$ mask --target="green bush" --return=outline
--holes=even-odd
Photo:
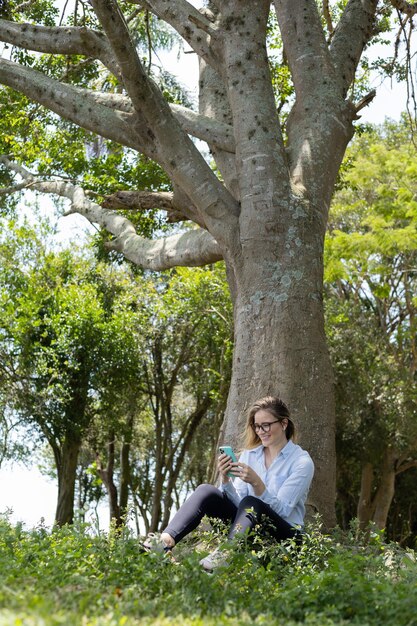
[[[255,624],[330,626],[353,624],[364,626],[408,626],[416,624],[415,609],[417,605],[417,561],[414,551],[405,551],[395,544],[385,545],[378,534],[366,543],[354,535],[345,537],[323,535],[317,525],[308,528],[303,543],[299,548],[291,542],[269,545],[257,538],[227,546],[229,563],[211,576],[202,570],[198,562],[215,540],[211,534],[195,536],[177,547],[178,557],[175,563],[163,555],[142,553],[138,541],[129,532],[95,535],[88,526],[66,527],[49,532],[42,528],[26,531],[19,525],[13,526],[4,517],[0,522],[0,626],[52,626],[64,624],[74,626],[133,626],[140,625],[169,626],[176,624],[195,626],[217,624],[231,626]]]

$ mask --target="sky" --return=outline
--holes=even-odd
[[[52,481],[44,477],[36,467],[28,468],[22,465],[14,464],[4,464],[0,469],[0,513],[7,513],[13,523],[21,520],[29,529],[42,523],[48,527],[52,525],[55,511],[57,491],[56,484]],[[406,85],[391,84],[390,80],[385,80],[383,84],[376,78],[372,86],[377,88],[377,95],[370,106],[361,111],[361,122],[382,123],[386,117],[398,120],[401,112],[405,107],[406,95]],[[183,55],[181,63],[178,63],[176,50],[168,55],[164,54],[160,56],[166,68],[178,77],[181,82],[190,91],[190,95],[197,99],[197,83],[198,69],[197,56],[192,53]],[[60,218],[58,239],[63,242],[80,237],[84,237],[87,226],[86,220],[74,215]],[[100,528],[107,529],[107,511],[102,506],[99,517]],[[198,0],[194,4],[202,4]]]

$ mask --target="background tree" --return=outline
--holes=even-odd
[[[187,473],[190,479],[194,474],[189,453],[192,442],[195,454],[197,450],[195,434],[204,432],[205,452],[200,446],[201,462],[205,464],[206,478],[210,473],[211,457],[206,454],[212,450],[218,435],[219,419],[225,404],[230,361],[231,319],[230,300],[225,287],[224,274],[220,268],[215,271],[177,271],[170,281],[147,337],[149,341],[145,366],[145,377],[147,393],[149,397],[153,423],[151,446],[155,467],[152,488],[152,513],[150,528],[154,530],[161,521],[162,526],[167,525],[172,504],[174,500],[177,507],[183,494]]]
[[[415,162],[415,150],[408,126],[404,122],[397,125],[387,121],[381,128],[370,129],[354,142],[348,152],[347,169],[343,175],[343,188],[337,193],[332,209],[326,245],[326,283],[329,339],[335,367],[337,388],[338,448],[340,487],[346,509],[342,516],[353,517],[356,513],[363,528],[372,520],[381,529],[387,527],[388,515],[394,495],[397,476],[417,466],[417,302],[416,298],[417,258],[417,168]]]
[[[282,60],[294,88],[291,111],[278,110],[274,90],[280,83],[271,77],[266,46],[269,0],[212,0],[200,11],[185,0],[138,0],[134,1],[92,0],[80,16],[73,13],[69,24],[57,25],[52,3],[11,5],[6,19],[0,22],[0,40],[15,45],[13,59],[0,61],[0,82],[20,93],[36,116],[37,104],[88,131],[137,151],[159,164],[173,186],[170,194],[144,194],[133,187],[121,199],[139,208],[158,207],[194,224],[158,242],[144,239],[129,220],[93,201],[79,182],[57,181],[37,170],[37,158],[2,159],[9,171],[21,175],[20,189],[25,183],[35,189],[69,198],[72,209],[113,234],[109,246],[144,268],[161,270],[177,265],[200,265],[224,258],[234,309],[235,330],[233,372],[222,437],[234,443],[243,424],[245,410],[256,397],[271,392],[281,394],[291,407],[304,443],[312,453],[317,469],[311,498],[330,524],[334,521],[335,474],[334,401],[332,374],[325,338],[322,298],[323,246],[329,206],[339,168],[360,109],[373,98],[356,92],[356,72],[363,50],[388,26],[393,7],[410,21],[417,8],[412,2],[365,0],[322,3],[322,16],[315,0],[277,0],[273,3],[283,47]],[[166,101],[164,93],[150,77],[137,46],[139,32],[133,18],[140,9],[170,24],[185,40],[200,58],[199,113]],[[189,136],[207,141],[219,176],[215,175]],[[80,58],[75,75],[62,69]],[[41,56],[28,55],[26,50],[36,50]],[[32,166],[32,175],[21,164]],[[4,151],[10,155],[5,136]]]
[[[196,466],[206,479],[210,471],[210,455],[223,413],[230,374],[231,334],[231,304],[222,267],[174,271],[163,275],[133,276],[130,268],[108,263],[104,265],[74,251],[50,251],[43,238],[49,235],[47,227],[39,234],[26,225],[19,227],[8,224],[0,250],[1,264],[0,277],[2,312],[0,325],[2,366],[1,391],[7,411],[16,413],[39,436],[47,440],[53,452],[59,488],[56,520],[60,525],[73,520],[75,491],[80,512],[102,495],[97,478],[102,482],[108,495],[110,516],[119,525],[124,524],[133,495],[138,514],[144,519],[137,527],[155,530],[169,515],[173,499],[177,505],[190,483],[195,484]],[[189,455],[190,445],[200,427],[200,445]]]
[[[69,251],[56,252],[46,251],[38,236],[27,228],[17,229],[15,236],[9,224],[7,242],[3,241],[0,276],[1,286],[1,350],[3,375],[12,391],[7,404],[52,447],[58,478],[58,498],[55,521],[60,525],[72,521],[74,510],[74,493],[78,455],[91,422],[98,413],[105,420],[110,404],[109,394],[116,385],[121,395],[137,345],[134,337],[129,331],[126,312],[117,300],[117,288],[110,299],[106,299],[94,277],[96,270],[86,256],[77,258]],[[109,296],[112,280],[107,271],[106,290]],[[117,403],[119,397],[113,394],[110,401]]]
[[[108,422],[110,429],[99,419],[90,438],[90,446],[100,451],[96,468],[106,487],[115,494],[122,491],[122,482],[129,485],[133,498],[134,509],[143,529],[154,531],[167,523],[173,502],[177,508],[190,486],[207,479],[212,473],[212,449],[217,438],[225,404],[230,373],[231,341],[231,305],[227,290],[223,267],[214,268],[179,269],[159,276],[138,277],[135,298],[137,309],[137,340],[140,347],[140,363],[133,382],[134,389],[121,420]]]

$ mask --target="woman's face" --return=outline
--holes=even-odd
[[[285,431],[288,422],[286,418],[283,418],[282,421],[278,421],[268,410],[261,409],[254,414],[254,426],[257,426],[257,434],[261,440],[262,444],[266,447],[282,446],[282,444],[287,442]]]

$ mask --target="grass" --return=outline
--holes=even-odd
[[[385,545],[377,533],[366,544],[353,533],[347,536],[323,535],[317,525],[309,528],[301,549],[289,543],[266,546],[257,542],[230,548],[229,565],[210,576],[197,563],[216,539],[209,532],[178,546],[178,563],[173,563],[162,555],[141,553],[136,539],[128,533],[94,536],[88,527],[69,527],[48,532],[43,528],[27,531],[19,525],[12,526],[5,517],[0,522],[0,626],[133,626],[212,625],[343,626],[348,623],[363,626],[417,626],[417,560],[415,551],[402,549],[396,544]]]

